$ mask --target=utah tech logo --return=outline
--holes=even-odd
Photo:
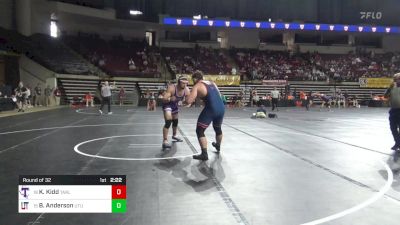
[[[19,191],[19,194],[25,198],[27,199],[28,197],[29,188],[27,187],[22,186]]]
[[[21,206],[20,204],[21,210],[28,210],[28,208],[29,202],[21,202]]]

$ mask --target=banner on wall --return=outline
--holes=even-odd
[[[262,80],[262,84],[268,86],[278,87],[282,87],[287,85],[287,80]]]
[[[360,87],[365,88],[387,88],[392,84],[393,80],[393,78],[359,78],[359,83]]]
[[[234,75],[204,75],[204,80],[207,80],[215,82],[218,86],[239,86],[240,84],[240,76]],[[182,76],[184,76],[189,80],[189,84],[193,86],[192,75],[188,74],[182,74]]]

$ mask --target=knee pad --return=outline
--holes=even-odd
[[[165,120],[165,123],[164,128],[169,129],[171,125],[172,121],[173,120]]]
[[[221,135],[222,133],[222,131],[221,126],[215,126],[213,125],[214,130],[216,134],[217,135]]]
[[[196,131],[197,137],[200,138],[205,137],[204,131],[205,133],[205,128],[203,128],[199,126],[197,126]]]
[[[172,121],[172,125],[173,127],[177,127],[178,125],[178,119],[173,119]]]

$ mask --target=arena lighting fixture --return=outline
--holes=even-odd
[[[137,16],[137,15],[141,15],[144,13],[138,10],[130,10],[130,15]]]
[[[50,35],[51,37],[56,38],[58,37],[58,29],[56,21],[51,21],[50,26]]]
[[[400,27],[390,26],[370,26],[366,25],[360,26],[361,25],[337,24],[330,24],[308,23],[298,23],[294,22],[292,23],[278,22],[256,21],[225,20],[215,19],[202,19],[165,17],[162,23],[166,25],[190,26],[207,27],[225,27],[243,29],[247,29],[251,28],[258,29],[289,30],[319,31],[338,32],[347,32],[370,33],[400,34]]]
[[[193,19],[198,20],[200,20],[202,18],[200,14],[199,15],[195,15],[194,14]]]

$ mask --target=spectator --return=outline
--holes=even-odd
[[[155,111],[156,109],[156,99],[154,93],[155,92],[151,92],[150,96],[148,97],[147,108],[148,111]]]
[[[104,67],[106,65],[106,61],[104,56],[104,54],[100,60],[99,60],[98,64],[100,67]]]
[[[53,92],[55,105],[58,106],[60,105],[61,92],[59,88],[58,87],[57,85],[56,87],[55,87]]]
[[[221,98],[223,102],[224,105],[228,104],[227,103],[227,98],[222,92],[221,94]]]
[[[118,94],[119,102],[120,106],[122,106],[125,99],[126,94],[125,93],[124,87],[121,87],[121,88]]]
[[[236,75],[237,73],[237,71],[235,67],[233,67],[231,71],[232,76],[233,75]]]
[[[25,110],[26,98],[27,94],[27,90],[24,86],[22,81],[20,81],[17,88],[15,89],[15,93],[17,105],[18,107],[18,112],[24,112]]]
[[[42,106],[42,90],[40,84],[41,83],[38,83],[34,90],[34,102],[35,106]]]
[[[51,95],[52,91],[49,84],[48,86],[47,84],[47,86],[44,91],[45,91],[45,106],[47,107],[51,105]]]
[[[278,107],[279,97],[280,99],[280,94],[276,87],[275,87],[273,91],[271,91],[272,103],[272,111],[274,111],[276,107],[277,111],[279,111]]]
[[[131,57],[128,64],[129,68],[129,70],[136,70],[136,66],[135,63]]]
[[[26,88],[26,98],[25,102],[26,100],[26,105],[28,108],[32,108],[31,100],[32,98],[31,92],[31,88],[32,87],[28,86]]]
[[[89,107],[89,105],[92,107],[94,107],[94,98],[92,94],[90,93],[92,92],[88,92],[84,97],[86,103],[86,107]]]

